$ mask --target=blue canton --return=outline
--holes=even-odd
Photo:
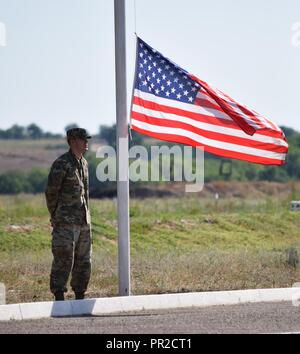
[[[137,44],[138,48],[137,59],[136,77],[135,88],[144,92],[146,92],[162,98],[172,99],[180,102],[193,104],[195,100],[197,93],[201,87],[199,84],[190,78],[188,72],[184,70],[155,50],[139,38],[138,39]]]

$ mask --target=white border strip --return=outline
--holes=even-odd
[[[300,288],[292,288],[266,289],[261,289],[214,292],[193,293],[153,295],[149,295],[122,297],[100,298],[93,299],[64,301],[62,302],[46,302],[28,303],[5,305],[0,305],[0,321],[17,320],[26,320],[55,317],[108,314],[122,312],[148,310],[156,310],[180,308],[195,307],[204,307],[222,305],[230,305],[246,303],[269,302],[292,301],[296,298],[300,298]]]

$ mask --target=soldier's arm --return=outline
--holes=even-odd
[[[48,181],[45,193],[47,206],[51,216],[52,218],[57,207],[58,202],[59,194],[64,178],[66,174],[67,170],[66,162],[62,160],[56,160],[53,164],[51,168],[50,172],[48,176]]]
[[[88,168],[88,164],[86,161],[86,173],[85,188],[85,196],[88,209],[89,207],[89,177]]]

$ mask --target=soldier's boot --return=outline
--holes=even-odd
[[[75,292],[75,298],[76,300],[80,300],[84,299],[85,295],[85,293],[83,292]]]
[[[55,298],[55,301],[62,301],[66,300],[64,298],[64,292],[60,291],[58,291],[54,294]]]

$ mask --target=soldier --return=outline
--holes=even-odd
[[[71,272],[71,286],[75,294],[75,299],[83,299],[90,278],[91,268],[91,245],[92,241],[89,205],[88,178],[88,164],[83,155],[88,149],[88,139],[92,138],[87,133],[85,129],[78,128],[67,130],[67,140],[70,147],[69,151],[54,161],[49,174],[47,187],[45,192],[47,205],[51,217],[50,221],[53,228],[52,235],[52,246],[53,260],[50,278],[50,290],[54,294],[56,302],[64,300],[64,293],[67,292],[67,282]]]

